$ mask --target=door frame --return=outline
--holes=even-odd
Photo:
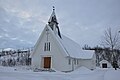
[[[46,68],[50,69],[52,64],[52,57],[50,56],[46,56],[42,57],[42,62],[43,68],[48,69]],[[45,68],[45,66],[48,62],[48,67],[46,66]],[[46,59],[47,62],[45,64],[45,57]],[[48,59],[50,60],[47,60]]]

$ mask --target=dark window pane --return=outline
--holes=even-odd
[[[50,41],[49,43],[49,52],[50,50]]]

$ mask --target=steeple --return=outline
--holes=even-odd
[[[55,24],[58,25],[57,19],[55,13],[55,7],[53,5],[53,11],[49,19],[48,23],[53,30],[52,26]]]
[[[48,24],[55,33],[57,33],[60,38],[61,38],[60,29],[59,31],[58,23],[55,13],[55,7],[53,5],[53,11],[48,21]]]

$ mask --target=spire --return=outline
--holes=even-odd
[[[58,24],[57,19],[55,13],[55,7],[53,5],[53,11],[49,19],[48,23],[54,22],[54,23]]]
[[[48,24],[55,33],[56,31],[60,38],[61,38],[60,30],[59,29],[57,19],[55,13],[55,7],[53,5],[53,11],[48,21]]]

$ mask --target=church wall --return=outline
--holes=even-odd
[[[85,60],[80,60],[81,66],[83,66],[89,69],[94,69],[94,65],[92,61],[93,60],[87,59],[83,59]]]
[[[43,68],[43,57],[45,57],[50,56],[51,58],[51,68],[55,69],[56,70],[63,71],[67,71],[71,70],[71,65],[68,64],[68,60],[65,56],[65,53],[62,52],[65,52],[60,49],[62,48],[60,48],[58,43],[54,37],[55,36],[53,36],[49,33],[48,39],[48,43],[49,41],[51,46],[50,49],[52,50],[48,51],[44,51],[44,45],[46,41],[47,43],[46,37],[47,39],[46,33],[45,35],[45,31],[44,33],[40,43],[38,45],[35,51],[33,52],[35,53],[32,59],[32,64],[35,69],[35,67],[38,68]]]
[[[93,55],[92,59],[80,59],[79,63],[80,61],[80,66],[84,66],[89,69],[95,69],[96,68],[95,55]]]
[[[50,34],[49,33],[48,42],[50,42],[51,46],[51,50],[49,51],[44,51],[44,45],[47,40],[46,39],[46,35],[44,31],[44,33],[40,43],[39,44],[36,49],[34,53],[35,53],[32,59],[32,64],[34,68],[43,68],[43,57],[51,57],[52,61],[51,59],[51,68],[56,69],[54,70],[65,71],[69,71],[74,70],[82,66],[84,66],[90,69],[95,69],[95,54],[92,59],[78,59],[78,64],[76,64],[78,65],[74,64],[74,60],[75,59],[71,58],[71,63],[69,66],[68,62],[68,58],[65,57],[66,52],[65,54],[64,51],[63,52],[61,48],[60,48],[58,43],[56,39]]]

